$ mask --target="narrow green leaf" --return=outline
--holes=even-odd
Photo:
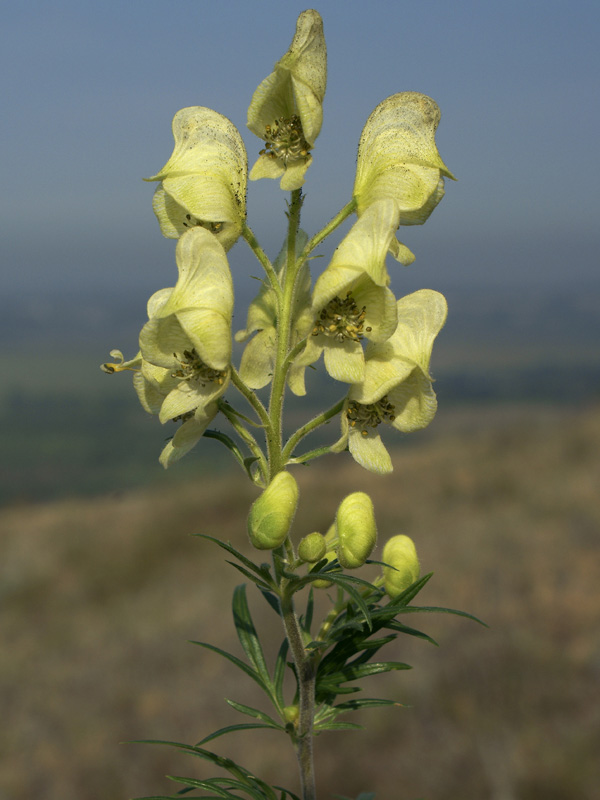
[[[275,721],[267,714],[257,709],[237,702],[229,699],[225,698],[226,702],[233,708],[239,712],[248,716],[261,720],[270,727],[282,730],[285,730],[283,726]]]
[[[226,564],[227,563],[233,567],[246,577],[261,590],[263,589],[270,590],[270,585],[258,578],[248,570],[242,566],[231,561],[227,560]]]
[[[227,659],[237,667],[247,674],[251,678],[270,696],[270,687],[266,685],[258,672],[236,656],[227,652],[216,646],[204,642],[194,641],[190,641],[190,643],[200,646],[218,653]]]
[[[234,556],[252,572],[258,575],[272,590],[277,591],[277,587],[272,578],[268,566],[262,564],[259,566],[236,549],[228,542],[221,541],[217,538],[204,534],[193,534],[196,536],[211,541]]]
[[[466,618],[476,622],[485,627],[489,627],[486,623],[474,616],[466,612],[442,607],[430,607],[408,606],[400,609],[397,613],[416,613],[420,612],[431,613],[438,613],[454,615]]]
[[[263,596],[272,609],[273,609],[278,616],[281,616],[281,610],[279,598],[271,591],[261,589],[260,590]]]
[[[273,682],[275,691],[275,695],[277,700],[279,709],[283,709],[285,705],[283,694],[283,686],[286,668],[287,666],[286,660],[289,648],[289,644],[287,638],[283,640],[278,653],[275,665]]]
[[[277,728],[281,730],[285,730],[281,727],[274,724],[256,723],[239,723],[222,728],[212,733],[198,742],[196,746],[201,746],[225,734],[242,730],[266,728],[272,729]]]
[[[360,730],[364,729],[364,726],[356,723],[345,722],[326,722],[315,724],[314,728],[315,732],[338,730]]]
[[[273,695],[272,681],[268,671],[263,651],[248,607],[246,595],[246,586],[243,584],[236,587],[234,591],[232,604],[234,621],[239,640],[248,658],[261,678],[270,695]]]
[[[203,434],[204,437],[214,439],[219,441],[226,447],[227,447],[241,466],[244,467],[244,463],[245,459],[237,444],[227,435],[219,431],[211,429],[207,429]]]

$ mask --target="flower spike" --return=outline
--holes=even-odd
[[[175,115],[172,126],[175,146],[172,156],[162,170],[146,181],[160,181],[153,199],[153,208],[164,236],[168,238],[179,238],[189,227],[202,226],[215,234],[225,249],[229,250],[239,237],[246,214],[247,157],[244,145],[237,128],[225,117],[209,108],[190,107],[181,110]]]
[[[287,191],[298,189],[303,185],[306,171],[312,160],[310,153],[322,126],[322,105],[325,93],[327,72],[326,59],[326,47],[321,16],[314,10],[306,10],[298,16],[295,35],[288,51],[276,64],[273,72],[261,82],[254,94],[248,110],[247,124],[249,129],[266,143],[250,173],[250,180],[265,178],[281,178],[280,188]]]

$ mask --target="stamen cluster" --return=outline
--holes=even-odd
[[[223,385],[227,372],[214,369],[205,364],[198,355],[195,349],[191,350],[184,350],[181,356],[173,354],[181,367],[172,373],[172,377],[187,381],[195,380],[204,385],[211,382],[219,385]]]
[[[313,337],[321,334],[333,338],[339,342],[349,339],[359,342],[363,337],[363,329],[367,332],[371,331],[370,327],[364,328],[364,322],[366,314],[366,305],[359,310],[350,290],[342,300],[339,296],[334,297],[320,313],[312,332]]]
[[[271,125],[266,125],[264,136],[266,148],[260,151],[260,155],[267,155],[274,159],[281,159],[285,165],[289,163],[306,159],[311,148],[304,136],[301,120],[298,115],[293,115],[288,119],[281,117]]]
[[[200,226],[215,234],[219,233],[223,229],[224,223],[222,222],[207,222],[195,217],[188,213],[185,218],[187,220],[182,223],[184,227],[189,228]]]
[[[351,428],[359,427],[362,436],[366,437],[370,434],[367,428],[375,428],[384,421],[393,422],[395,418],[395,408],[393,404],[389,402],[387,395],[385,395],[376,403],[364,405],[354,401],[350,401],[346,412]]]

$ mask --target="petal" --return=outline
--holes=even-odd
[[[371,204],[352,227],[333,255],[328,269],[352,267],[366,272],[376,284],[383,286],[389,284],[390,280],[385,264],[386,256],[399,223],[399,212],[397,203],[392,198]]]
[[[416,92],[404,92],[387,98],[372,113],[365,124],[359,144],[354,194],[357,200],[359,216],[375,201],[385,198],[394,198],[398,203],[402,215],[401,224],[423,224],[443,195],[443,176],[454,178],[440,157],[435,142],[435,132],[441,117],[439,107],[431,98]]]
[[[394,332],[397,326],[397,306],[396,299],[391,291],[387,287],[377,286],[365,275],[353,288],[353,296],[359,308],[365,307],[365,315],[363,332],[365,337],[373,342],[381,342],[387,340]]]
[[[178,203],[166,192],[161,182],[155,191],[153,198],[153,210],[158,220],[163,236],[170,238],[178,238],[189,229],[197,225],[205,228],[214,234],[226,251],[230,249],[239,237],[240,231],[238,222],[201,220],[191,215],[188,209]]]
[[[282,161],[267,154],[262,154],[257,160],[251,170],[249,176],[249,180],[258,180],[264,178],[276,179],[282,176],[285,172],[285,168]]]
[[[370,433],[364,437],[361,432],[349,428],[349,449],[355,461],[367,470],[379,474],[387,474],[393,471],[393,466],[389,455],[378,433]]]
[[[247,157],[244,145],[237,128],[226,118],[211,109],[200,107],[189,107],[181,110],[175,115],[172,126],[175,145],[172,156],[160,172],[148,179],[162,181],[162,188],[175,202],[194,217],[204,222],[223,223],[232,223],[239,235],[246,212]],[[164,207],[164,202],[159,198],[156,202],[155,210],[160,223],[163,210],[169,219],[165,235],[172,235],[174,227],[171,220],[172,212],[168,213]]]
[[[245,347],[240,364],[239,373],[242,380],[252,389],[259,389],[265,386],[271,381],[274,369],[275,353],[275,330],[272,326],[267,329],[259,332]]]
[[[441,293],[431,290],[419,290],[399,300],[397,304],[398,316],[398,325],[389,343],[393,349],[395,357],[410,360],[419,365],[425,374],[428,374],[431,355],[434,340],[446,321],[447,313],[447,302]],[[377,344],[372,351],[377,353]]]
[[[292,191],[301,188],[305,180],[305,174],[312,161],[312,156],[308,155],[302,160],[289,163],[286,167],[280,182],[280,188],[285,191]]]
[[[191,450],[199,440],[218,411],[216,404],[206,409],[206,413],[199,419],[193,418],[185,422],[181,425],[172,439],[165,447],[162,452],[159,460],[163,467],[167,468],[177,461]]]
[[[168,421],[192,411],[200,411],[223,394],[227,387],[229,381],[225,381],[221,384],[209,381],[202,383],[198,380],[193,381],[179,381],[177,385],[164,399],[160,410],[159,419],[162,424]]]
[[[395,418],[392,423],[393,427],[402,432],[412,432],[426,427],[434,418],[437,408],[437,399],[430,380],[417,367],[408,379],[399,384],[387,394],[389,401],[394,407]]]
[[[352,384],[357,383],[363,379],[365,367],[363,349],[359,342],[348,339],[341,342],[325,338],[324,357],[325,366],[330,376],[336,380]]]
[[[364,405],[369,405],[378,401],[399,383],[407,379],[415,368],[414,362],[407,360],[403,361],[397,358],[386,358],[382,351],[379,356],[366,359],[364,379],[351,387],[350,398],[355,401]]]

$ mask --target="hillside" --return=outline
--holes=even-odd
[[[600,672],[600,562],[598,555],[600,523],[600,409],[530,407],[457,411],[438,433],[396,452],[394,475],[381,479],[363,472],[347,457],[297,470],[303,500],[295,526],[296,534],[325,527],[341,496],[363,487],[374,497],[381,538],[403,531],[415,538],[424,570],[435,572],[422,601],[468,610],[488,622],[489,630],[465,620],[438,616],[419,617],[420,626],[439,641],[439,649],[418,641],[396,642],[396,654],[416,669],[373,680],[372,694],[396,698],[412,707],[363,712],[366,732],[327,734],[317,740],[316,760],[323,799],[335,792],[355,797],[360,790],[377,789],[377,800],[541,800],[595,800],[600,779],[600,708],[595,700]],[[215,727],[238,721],[223,696],[247,703],[257,700],[252,686],[241,685],[236,671],[216,655],[186,643],[192,639],[207,640],[238,653],[229,612],[230,590],[241,577],[222,562],[220,551],[190,533],[216,534],[245,549],[244,515],[254,490],[237,475],[189,481],[160,480],[149,488],[29,505],[16,503],[0,512],[0,589],[3,598],[0,727],[0,798],[8,800],[111,800],[177,789],[162,778],[166,774],[203,774],[204,765],[155,747],[119,742],[150,737],[195,742]],[[266,778],[294,787],[295,765],[287,744],[267,731],[252,736],[237,734],[214,744]],[[275,618],[262,599],[252,597],[256,617],[269,630]],[[278,629],[266,639],[276,648],[281,637]],[[326,473],[329,487],[319,494]]]

